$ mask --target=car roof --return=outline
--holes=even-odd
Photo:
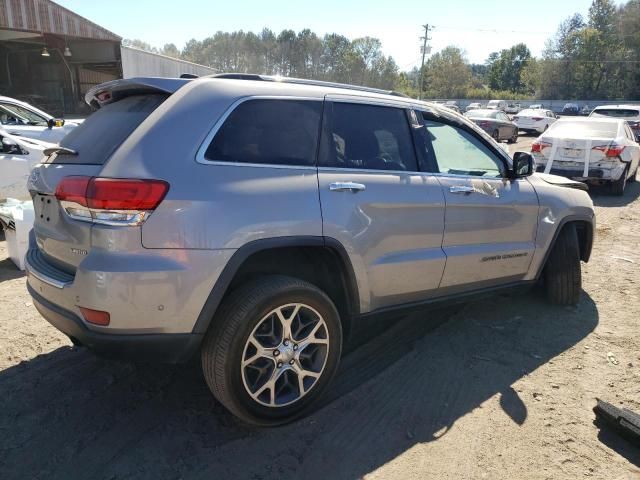
[[[32,105],[26,102],[10,97],[4,96],[0,96],[0,101],[2,101],[17,104],[15,105],[21,106],[27,109],[32,110],[48,119],[53,118],[51,115]]]
[[[594,108],[594,110],[603,109],[640,109],[640,105],[636,104],[619,104],[615,105],[601,105]]]
[[[566,123],[580,123],[603,122],[615,123],[617,124],[622,123],[626,123],[625,119],[613,117],[599,117],[595,118],[591,117],[572,117],[568,118],[564,117],[557,120],[557,122]]]

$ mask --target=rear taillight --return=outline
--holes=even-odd
[[[56,190],[55,196],[60,202],[67,214],[76,219],[80,220],[112,225],[140,225],[164,198],[169,188],[169,183],[160,180],[140,179],[125,179],[73,176],[63,178]]]
[[[513,121],[515,121],[519,120],[519,117],[518,116],[514,116],[513,119]]]
[[[609,144],[605,145],[595,146],[591,150],[596,150],[601,152],[607,157],[617,157],[621,155],[624,150],[625,146],[621,146],[616,144]]]
[[[479,121],[477,124],[482,127],[489,127],[491,124],[491,122],[485,121]]]
[[[540,121],[544,119],[541,117],[532,117],[532,120],[535,121]]]
[[[531,152],[536,153],[541,153],[543,149],[550,147],[551,147],[551,143],[539,140],[537,140],[532,143],[531,148]]]

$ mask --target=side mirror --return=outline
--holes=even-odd
[[[523,152],[519,151],[514,153],[513,160],[513,169],[512,174],[513,178],[518,178],[530,176],[534,173],[534,166],[535,162],[533,156],[527,152]]]
[[[49,129],[52,129],[54,127],[60,127],[64,126],[65,122],[64,119],[56,119],[52,118],[47,121],[47,125]]]

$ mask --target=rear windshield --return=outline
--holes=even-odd
[[[489,101],[488,104],[489,106],[498,105],[501,103],[500,101],[496,100],[491,100],[493,101]]]
[[[598,109],[593,112],[594,115],[600,115],[613,117],[620,118],[631,118],[640,116],[640,110],[630,109]]]
[[[494,111],[480,110],[475,110],[473,111],[468,113],[468,116],[474,118],[479,118],[477,117],[486,118],[493,118],[496,116],[496,112]]]
[[[51,163],[68,164],[80,164],[103,165],[113,153],[150,114],[168,97],[164,94],[147,94],[127,97],[119,101],[106,105],[91,115],[81,124],[62,139],[60,145],[76,151],[78,155],[55,155]]]
[[[616,138],[618,130],[618,123],[599,121],[567,122],[557,121],[549,128],[549,133],[556,137],[565,137],[577,139],[582,138]]]

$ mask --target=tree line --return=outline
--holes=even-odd
[[[490,54],[484,64],[470,64],[463,50],[454,46],[448,46],[430,57],[424,67],[402,72],[391,56],[385,56],[379,39],[367,37],[353,39],[334,33],[320,37],[307,28],[299,32],[284,30],[277,34],[266,28],[258,33],[240,31],[230,32],[217,31],[213,36],[200,40],[191,39],[181,51],[172,43],[158,49],[140,40],[125,40],[124,44],[206,65],[222,72],[246,72],[307,78],[397,90],[410,96],[426,98],[585,99],[640,100],[640,0],[629,0],[617,8],[612,0],[593,0],[586,19],[577,13],[561,23],[555,35],[548,40],[540,58],[535,58],[526,45],[521,43]],[[424,91],[418,91],[422,83]]]

